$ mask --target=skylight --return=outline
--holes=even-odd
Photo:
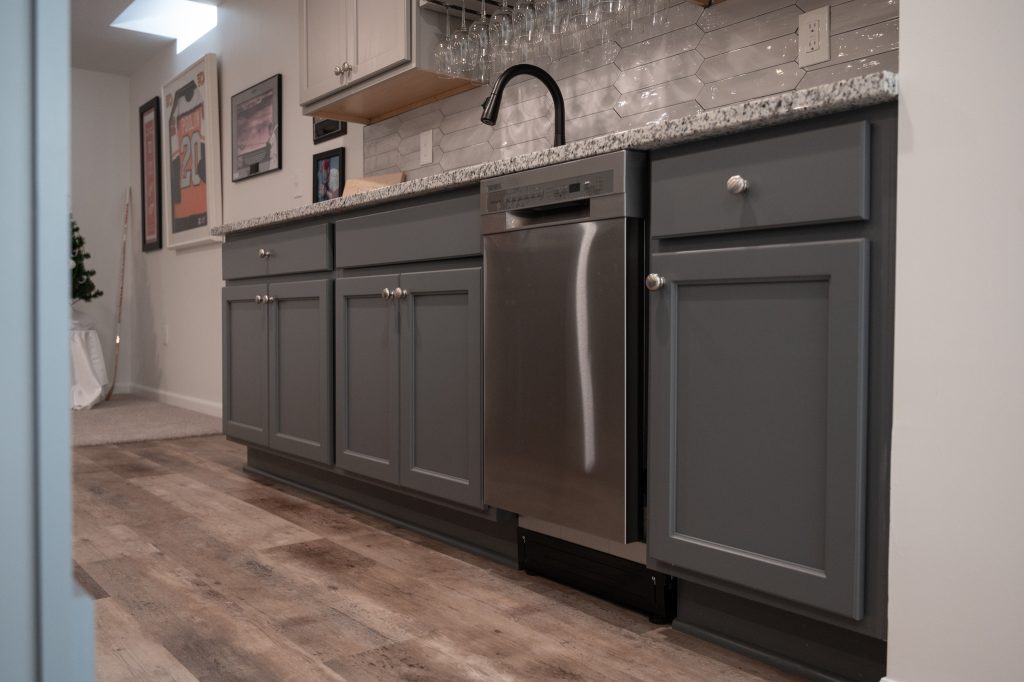
[[[217,6],[192,0],[135,0],[111,23],[112,27],[142,32],[176,39],[177,53],[181,52],[212,29],[217,26]]]

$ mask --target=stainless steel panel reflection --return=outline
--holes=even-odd
[[[610,220],[487,235],[484,239],[485,277],[484,305],[485,315],[485,499],[488,504],[618,541],[625,540],[626,354],[625,336],[626,276],[626,221]]]

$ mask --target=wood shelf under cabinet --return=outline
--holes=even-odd
[[[476,82],[464,79],[447,79],[431,71],[417,67],[411,67],[391,75],[386,79],[369,84],[365,87],[344,90],[331,97],[303,108],[303,114],[363,124],[376,123],[438,100],[446,98],[478,86]]]

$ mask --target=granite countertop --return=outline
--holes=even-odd
[[[788,92],[713,109],[679,119],[668,120],[497,161],[491,161],[353,195],[213,227],[212,235],[227,235],[271,226],[295,220],[312,218],[473,184],[485,179],[515,172],[626,149],[651,150],[748,130],[894,101],[898,95],[898,77],[892,72],[881,72],[807,89]]]

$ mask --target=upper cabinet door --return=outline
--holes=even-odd
[[[257,445],[267,445],[267,306],[261,300],[268,290],[265,284],[253,285],[228,285],[222,291],[223,337],[223,428],[226,435]]]
[[[399,372],[398,307],[393,299],[382,297],[382,291],[392,292],[399,284],[398,275],[337,278],[335,286],[335,334],[336,466],[344,470],[397,484],[399,480]]]
[[[868,246],[865,239],[655,254],[650,269],[666,278],[664,287],[650,294],[649,555],[660,567],[697,580],[703,575],[858,620],[863,612]]]
[[[299,51],[300,73],[300,102],[305,105],[338,89],[345,82],[347,74],[342,70],[346,61],[351,62],[349,36],[350,23],[348,17],[353,0],[301,0],[300,5],[300,44]]]
[[[400,301],[401,381],[401,482],[404,486],[456,502],[477,507],[482,507],[482,345],[481,268],[401,274],[401,287],[405,293]]]
[[[351,0],[351,7],[355,8],[349,19],[349,32],[350,60],[353,69],[345,85],[366,79],[391,67],[411,60],[411,17],[412,5],[410,0]]]
[[[269,284],[269,420],[268,445],[276,450],[326,464],[332,463],[334,450],[333,435],[333,316],[331,283],[326,279]]]

